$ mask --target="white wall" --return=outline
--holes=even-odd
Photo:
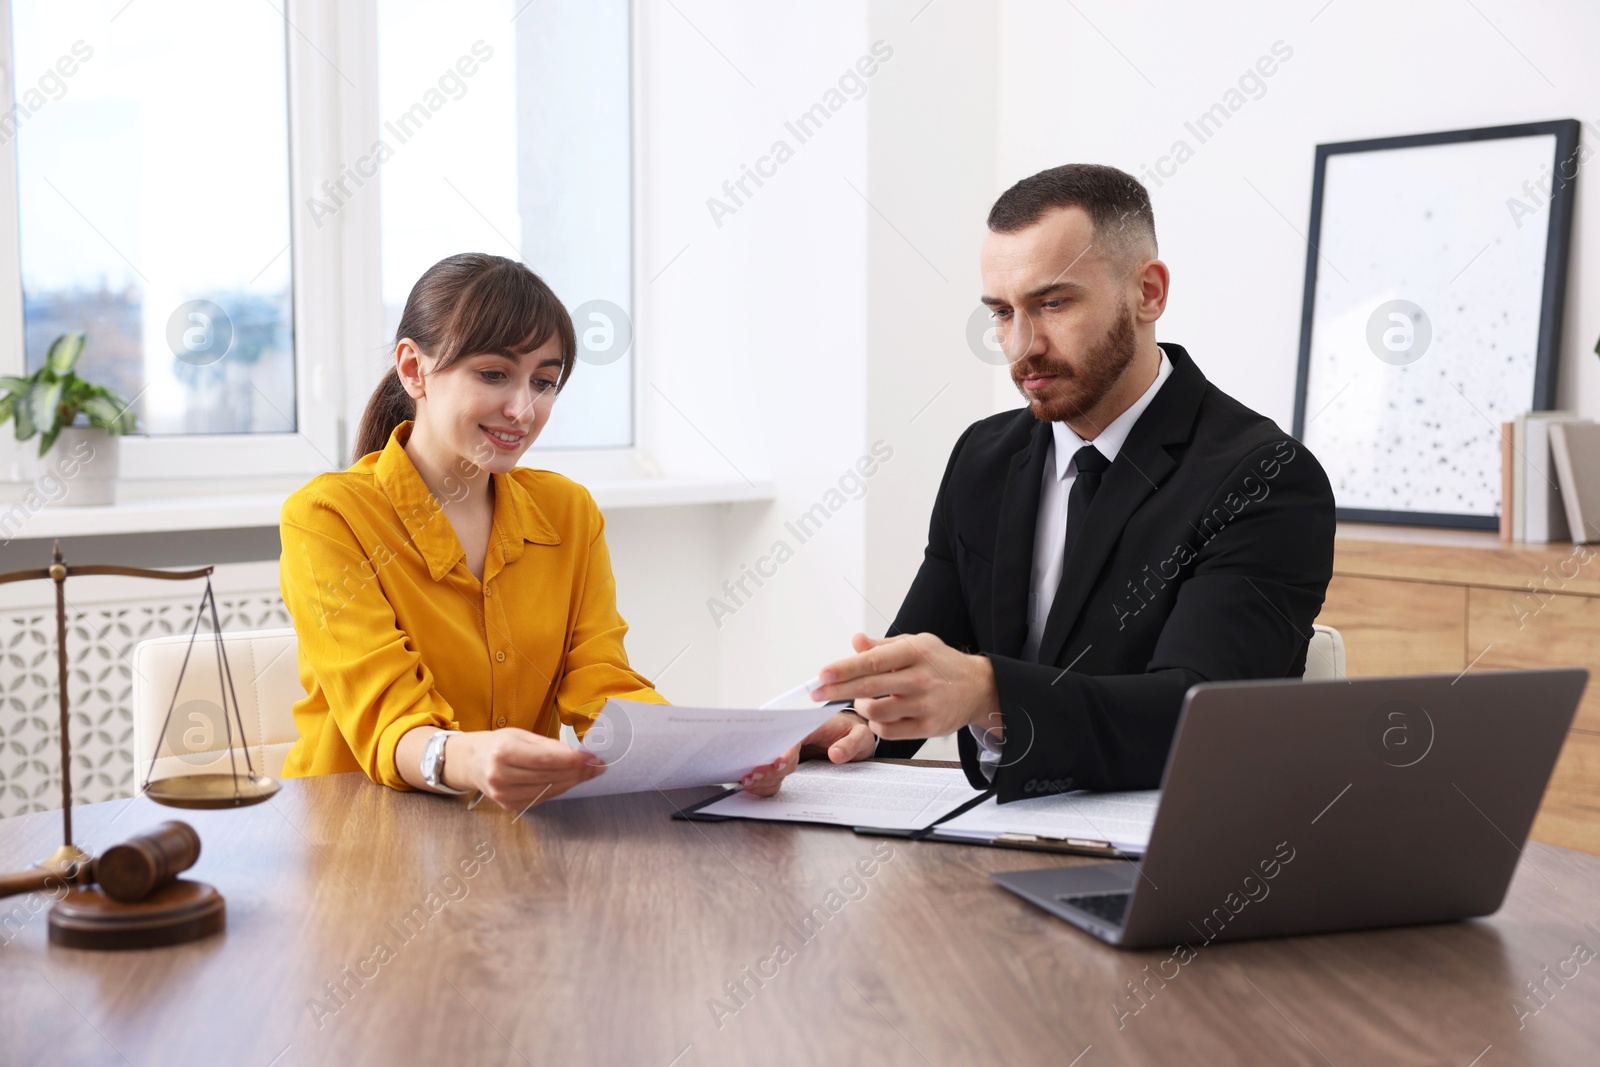
[[[1009,381],[1004,368],[978,358],[968,344],[965,328],[979,303],[978,251],[995,188],[997,60],[997,7],[989,1],[954,4],[907,0],[872,4],[872,37],[891,43],[895,55],[879,76],[870,98],[868,195],[874,208],[868,226],[868,435],[893,447],[894,457],[874,479],[868,499],[866,595],[871,602],[866,625],[875,636],[884,633],[920,565],[931,506],[953,442],[970,423],[991,413],[995,384]]]
[[[614,510],[606,515],[606,537],[616,582],[618,609],[630,628],[624,642],[632,666],[657,684],[670,701],[697,706],[716,706],[720,690],[720,642],[698,628],[699,618],[692,610],[701,589],[721,581],[718,548],[721,538],[722,509],[712,506]]]
[[[977,251],[995,184],[998,17],[995,4],[838,1],[802,13],[724,3],[641,4],[642,91],[640,183],[643,269],[638,300],[646,442],[666,470],[770,478],[779,485],[776,504],[716,508],[716,543],[687,541],[705,530],[679,522],[666,536],[650,517],[613,527],[620,605],[632,624],[630,655],[647,673],[687,643],[692,649],[661,684],[674,700],[760,701],[847,652],[851,632],[884,633],[921,561],[930,507],[952,443],[968,424],[992,411],[991,397],[1006,372],[972,354],[964,331],[978,294]],[[742,204],[714,219],[708,197],[733,205],[721,186],[770,152],[780,138],[795,150]],[[823,127],[803,143],[787,125],[828,94],[864,55],[867,70]],[[721,588],[764,560],[771,576],[736,601]],[[820,503],[830,511],[821,531],[802,543],[790,524]],[[736,610],[714,622],[706,601],[714,596]],[[627,571],[648,576],[649,597],[633,586]],[[781,540],[794,556],[775,566],[773,550]],[[875,443],[870,477],[853,477]],[[714,694],[701,672],[715,662]]]
[[[1584,139],[1600,141],[1600,74],[1589,46],[1600,37],[1600,7],[1575,0],[1534,5],[1497,0],[1384,3],[1377,0],[1307,0],[1291,4],[1258,0],[1217,5],[1088,2],[1073,7],[1040,0],[1002,0],[1000,17],[999,172],[1006,183],[1064,161],[1114,164],[1144,179],[1151,191],[1162,257],[1172,269],[1172,300],[1156,331],[1159,339],[1181,342],[1218,386],[1289,428],[1293,412],[1314,148],[1319,143],[1571,117],[1585,120]],[[1600,328],[1600,305],[1584,298],[1600,241],[1600,216],[1585,205],[1597,191],[1592,167],[1580,173],[1558,387],[1559,405],[1600,416],[1600,363],[1593,351]],[[1244,105],[1203,145],[1184,130],[1280,39],[1294,52]],[[1195,147],[1194,155],[1158,186],[1142,176],[1181,137]]]
[[[620,608],[634,625],[629,654],[647,673],[687,643],[717,663],[716,687],[676,666],[661,684],[674,701],[759,702],[811,675],[823,661],[848,651],[848,635],[864,623],[865,607],[850,585],[862,587],[865,508],[849,500],[804,544],[783,525],[815,505],[865,451],[866,207],[849,185],[866,188],[866,105],[850,99],[802,144],[784,125],[817,102],[869,46],[864,3],[841,0],[794,10],[717,2],[639,5],[641,278],[636,296],[645,442],[665,471],[776,480],[775,503],[717,508],[715,523],[669,528],[645,520],[615,534]],[[722,188],[769,154],[779,138],[788,142],[794,154],[734,202]],[[747,577],[736,601],[721,588],[761,562],[782,539],[795,554],[779,567],[769,557],[761,587]],[[621,583],[627,571],[661,570],[648,600]],[[706,602],[715,596],[732,611],[714,620]],[[716,218],[706,204],[713,196],[734,209]]]

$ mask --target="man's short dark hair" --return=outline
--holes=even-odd
[[[1058,208],[1077,207],[1085,211],[1093,224],[1096,242],[1108,245],[1112,255],[1133,262],[1157,252],[1152,206],[1146,188],[1131,175],[1108,165],[1072,163],[1045,170],[1016,183],[998,198],[986,219],[989,230],[999,233],[1013,233],[1036,223],[1047,213]]]

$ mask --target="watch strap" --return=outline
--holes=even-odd
[[[429,788],[452,795],[462,795],[470,791],[447,786],[443,780],[446,757],[445,745],[450,737],[458,734],[462,731],[442,729],[429,737],[424,749],[421,766],[422,777]]]

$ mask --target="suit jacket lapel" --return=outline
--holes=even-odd
[[[1065,560],[1058,590],[1052,603],[1040,649],[1040,663],[1056,664],[1092,590],[1134,512],[1155,491],[1178,464],[1168,447],[1188,442],[1207,381],[1180,345],[1162,344],[1174,366],[1171,374],[1134,426],[1115,461],[1107,469],[1088,512],[1085,525],[1069,559]]]
[[[1026,637],[1032,576],[1034,538],[1042,479],[1052,437],[1051,425],[1046,422],[1035,422],[1026,447],[1014,454],[1008,468],[998,519],[993,570],[992,612],[994,652],[1013,658],[1019,657]]]

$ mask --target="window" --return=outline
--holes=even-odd
[[[450,5],[404,0],[346,7],[315,0],[268,0],[254,5],[193,0],[0,0],[0,45],[10,41],[12,107],[0,113],[0,374],[31,373],[57,334],[84,328],[90,337],[78,370],[133,400],[142,433],[121,442],[122,477],[176,493],[274,487],[344,465],[364,403],[392,360],[393,329],[410,286],[439,257],[470,249],[520,258],[546,279],[575,315],[581,361],[537,447],[561,449],[590,474],[634,471],[630,4],[625,0],[466,0]]]
[[[16,144],[18,220],[26,372],[39,368],[54,337],[81,328],[89,335],[78,373],[108,385],[133,405],[141,430],[153,434],[292,433],[296,428],[290,241],[285,25],[270,6],[187,0],[148,0],[125,7],[12,0],[15,108],[9,122]]]
[[[392,339],[408,292],[427,267],[451,253],[479,251],[521,259],[549,283],[573,315],[582,357],[535,447],[614,448],[632,445],[630,93],[629,6],[626,0],[457,0],[443,19],[436,0],[378,0],[379,124],[365,169],[379,174],[386,341]],[[387,349],[372,381],[393,357]]]

